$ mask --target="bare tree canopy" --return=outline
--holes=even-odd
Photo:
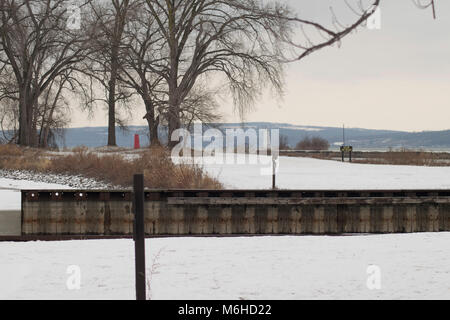
[[[355,21],[347,25],[339,22],[339,18],[335,16],[333,8],[331,8],[333,22],[332,24],[333,28],[327,27],[323,24],[303,18],[286,16],[286,19],[295,22],[302,31],[305,36],[301,44],[286,39],[286,41],[296,48],[300,49],[300,53],[294,60],[300,60],[306,57],[316,51],[333,45],[341,41],[346,36],[355,31],[359,27],[365,24],[367,21],[375,12],[379,8],[380,0],[372,0],[372,4],[365,8],[360,0],[357,7],[351,6],[350,3],[344,0],[345,5],[354,13],[356,14],[357,18]],[[321,41],[313,41],[305,31],[307,28],[321,35],[322,39]]]
[[[103,88],[105,92],[105,97],[104,101],[108,107],[108,146],[116,146],[116,124],[123,126],[124,120],[119,118],[115,108],[118,102],[122,107],[126,107],[129,103],[133,93],[120,85],[119,76],[126,52],[124,45],[125,30],[131,18],[136,12],[140,8],[139,1],[127,0],[113,0],[111,1],[92,1],[89,6],[90,19],[92,19],[92,24],[96,24],[98,35],[91,43],[92,47],[96,49],[91,55],[87,56],[86,64],[80,71],[97,81]]]
[[[57,128],[65,123],[57,120],[57,105],[64,108],[64,92],[75,91],[78,86],[86,95],[83,73],[103,87],[105,94],[104,100],[108,106],[109,145],[116,145],[115,126],[122,123],[117,114],[116,106],[118,102],[130,108],[129,99],[135,94],[141,97],[145,107],[151,140],[158,142],[158,124],[167,123],[170,137],[173,131],[183,126],[189,126],[195,121],[217,121],[220,117],[217,98],[226,94],[232,97],[236,109],[241,116],[253,106],[266,87],[281,95],[284,87],[284,68],[287,63],[301,60],[319,50],[337,43],[364,23],[377,10],[380,0],[370,0],[370,4],[364,7],[361,1],[356,9],[343,0],[342,5],[356,14],[350,23],[342,25],[332,11],[332,27],[298,16],[292,8],[280,1],[252,0],[118,0],[108,1],[78,0],[76,9],[84,10],[79,28],[72,28],[73,0],[1,0],[0,50],[0,99],[5,99],[5,114],[0,119],[10,127],[12,119],[18,122],[17,143],[27,146],[47,145],[49,124]],[[15,104],[18,109],[13,112],[7,107]],[[55,119],[47,118],[55,115]]]
[[[146,112],[143,118],[147,121],[149,130],[149,136],[151,144],[155,145],[159,144],[158,133],[158,127],[160,120],[160,112],[164,105],[164,99],[165,89],[161,76],[152,72],[153,66],[162,63],[166,63],[161,52],[161,43],[163,39],[159,34],[154,20],[146,5],[145,0],[136,3],[137,9],[125,29],[124,38],[122,45],[124,52],[119,79],[124,86],[132,90],[140,96],[144,104]]]
[[[73,65],[81,61],[87,53],[89,39],[93,29],[76,30],[68,27],[68,9],[72,2],[65,0],[2,0],[0,10],[1,19],[0,34],[0,60],[2,73],[13,72],[19,108],[19,125],[18,144],[25,146],[37,146],[38,143],[36,113],[39,98],[52,84],[56,78],[67,73]],[[84,4],[90,1],[85,0]]]
[[[147,4],[165,44],[161,52],[167,55],[165,62],[152,66],[152,71],[162,77],[167,85],[169,138],[173,131],[181,126],[181,106],[198,80],[211,73],[223,76],[241,115],[247,107],[252,105],[265,87],[269,85],[280,93],[283,87],[283,62],[295,60],[286,53],[301,51],[294,59],[299,60],[322,48],[329,46],[339,41],[366,21],[375,12],[380,0],[375,0],[369,8],[363,11],[353,24],[334,31],[316,22],[301,19],[292,14],[292,9],[286,5],[275,1],[268,2],[255,0],[146,0]],[[296,42],[293,37],[296,30],[306,26],[314,28],[326,39],[315,44],[310,41],[304,44]]]

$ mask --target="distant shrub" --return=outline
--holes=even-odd
[[[288,137],[284,135],[281,135],[280,137],[279,150],[290,150],[290,147],[288,141]]]
[[[297,143],[296,148],[298,150],[328,150],[330,146],[330,145],[328,141],[320,137],[315,137],[309,138],[311,137],[305,137],[304,139]]]

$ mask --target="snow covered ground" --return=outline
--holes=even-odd
[[[277,175],[277,187],[284,189],[450,189],[450,167],[430,167],[408,166],[380,165],[358,164],[308,158],[280,157],[279,171]],[[272,175],[261,175],[261,169],[269,166],[262,164],[258,165],[242,164],[204,164],[203,166],[212,176],[217,178],[229,188],[250,189],[257,189],[272,188]],[[243,155],[237,155],[242,161]]]
[[[228,238],[175,238],[147,240],[147,260],[148,275],[151,279],[151,298],[156,299],[368,299],[450,299],[450,233],[343,236],[329,237],[323,236]],[[134,299],[134,249],[132,240],[100,240],[94,241],[0,243],[0,299]],[[282,158],[277,181],[280,188],[315,189],[395,189],[450,188],[450,167],[419,167],[352,164],[303,158]],[[204,165],[206,170],[232,188],[269,188],[272,177],[261,175],[260,166],[230,165]],[[20,209],[20,189],[54,189],[69,188],[57,184],[0,178],[0,210]],[[81,273],[81,290],[69,290],[66,283],[74,279],[69,266],[78,266]],[[373,280],[380,281],[381,289],[370,290],[366,284]],[[367,269],[374,264],[375,269]]]
[[[0,170],[0,210],[21,210],[21,197],[20,190],[59,190],[74,189],[89,190],[93,189],[110,190],[116,187],[91,179],[80,176],[73,176],[52,174],[38,173],[24,171],[10,170],[12,171]]]
[[[69,189],[71,188],[63,185],[50,183],[36,182],[24,180],[19,180],[0,178],[0,210],[21,210],[21,195],[20,190],[24,189],[28,189],[32,190],[37,189]]]
[[[146,240],[147,252],[147,275],[151,280],[151,299],[372,299],[450,299],[450,233],[412,234],[326,237],[322,236],[232,238],[184,238],[150,239]],[[0,299],[134,299],[134,248],[132,240],[93,240],[89,241],[14,243],[0,243]],[[66,283],[76,285],[76,274],[80,275],[80,289],[70,290]],[[69,266],[77,266],[74,270]]]

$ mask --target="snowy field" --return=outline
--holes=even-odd
[[[306,158],[280,157],[279,170],[277,174],[277,187],[284,189],[450,189],[450,167],[429,167],[409,166],[377,165],[346,163],[335,161]],[[224,164],[220,165],[204,164],[203,166],[212,176],[217,178],[229,188],[250,189],[257,189],[272,188],[272,175],[261,175],[261,169],[269,167],[263,164],[258,165],[242,164]],[[239,155],[240,160],[244,162],[243,156]]]
[[[340,236],[332,237],[321,236],[232,238],[179,238],[147,240],[147,260],[148,275],[151,279],[151,299],[450,299],[450,233]],[[134,299],[134,249],[132,240],[101,240],[95,241],[43,242],[16,243],[0,242],[0,299]],[[281,158],[277,183],[280,188],[313,189],[391,189],[450,188],[450,167],[419,167],[352,164],[303,158]],[[207,171],[222,181],[230,188],[268,188],[271,184],[271,177],[262,175],[260,165],[204,165]],[[0,210],[20,210],[20,189],[54,189],[69,188],[62,185],[0,178]],[[79,266],[81,273],[81,290],[69,290],[66,284],[71,275],[66,272],[71,265]],[[380,272],[381,289],[371,291],[366,284],[371,276],[366,268],[374,264]]]
[[[450,233],[414,234],[328,237],[322,236],[231,238],[188,238],[150,239],[146,241],[147,267],[152,299],[252,299],[450,299]],[[96,240],[89,241],[15,243],[0,243],[0,299],[134,299],[134,248],[132,240]],[[79,266],[80,289],[69,290],[67,286],[74,278],[66,272],[71,265]],[[372,283],[373,275],[368,267],[374,265],[379,271],[379,289],[366,285]]]

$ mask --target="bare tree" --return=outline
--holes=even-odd
[[[119,80],[127,87],[133,90],[141,97],[145,107],[146,113],[143,118],[147,121],[149,130],[150,141],[151,145],[156,145],[160,144],[158,134],[158,126],[160,123],[160,113],[164,105],[164,95],[165,91],[162,77],[152,71],[153,66],[158,64],[165,63],[162,43],[163,39],[160,35],[144,0],[136,4],[136,9],[127,26],[124,37],[124,52],[123,61],[119,75]]]
[[[89,56],[85,66],[80,70],[90,77],[96,80],[105,90],[105,100],[99,98],[108,105],[108,146],[116,146],[116,125],[124,127],[125,121],[119,118],[117,111],[117,103],[120,103],[122,107],[127,107],[133,94],[125,87],[120,85],[119,78],[126,51],[124,44],[125,30],[130,17],[139,6],[139,1],[129,0],[114,0],[110,1],[95,1],[90,3],[90,8],[91,18],[96,23],[99,34],[91,44],[95,51]]]
[[[0,74],[0,128],[1,132],[0,143],[10,143],[16,141],[18,134],[18,128],[19,112],[18,107],[19,98],[18,89],[10,66],[3,65]]]
[[[36,115],[34,120],[39,133],[39,147],[46,148],[50,146],[55,147],[57,146],[56,140],[57,136],[62,137],[64,130],[70,121],[70,108],[68,99],[65,96],[65,92],[73,91],[73,82],[71,76],[72,71],[67,71],[67,73],[55,78],[50,85],[41,96],[36,111]]]
[[[90,99],[90,95],[86,92],[87,88],[77,77],[73,77],[74,71],[69,69],[67,72],[56,77],[39,97],[33,112],[33,123],[32,127],[37,131],[37,146],[44,148],[57,146],[57,138],[63,138],[64,130],[70,121],[70,101],[69,96]],[[9,95],[4,83],[2,83],[3,87],[0,87],[0,92],[4,92],[0,99],[0,127],[2,134],[0,141],[9,143],[16,142],[18,136],[19,118],[19,105],[18,90],[8,90],[12,93]],[[17,85],[12,80],[12,86]]]
[[[292,14],[292,8],[275,1],[270,2],[255,0],[145,0],[164,40],[167,57],[166,63],[152,66],[152,71],[163,78],[167,85],[169,138],[173,131],[181,126],[182,103],[186,99],[198,80],[203,78],[206,74],[213,73],[224,77],[234,99],[235,104],[241,115],[247,107],[252,105],[265,86],[270,85],[280,93],[283,87],[283,63],[290,59],[286,59],[286,50],[291,51],[292,47],[302,51],[294,59],[299,60],[320,49],[334,44],[366,21],[374,12],[380,0],[374,0],[372,6],[362,12],[354,23],[338,30],[329,29],[316,22],[301,19]],[[316,43],[309,41],[305,44],[296,43],[293,39],[294,30],[305,26],[312,28],[321,33],[323,40]]]
[[[47,145],[51,127],[58,127],[62,122],[55,121],[54,112],[64,105],[63,92],[79,84],[83,89],[85,84],[73,72],[82,72],[103,86],[108,107],[108,145],[116,145],[115,126],[122,123],[116,112],[118,102],[127,105],[133,94],[138,94],[143,100],[152,141],[158,142],[158,126],[161,121],[167,121],[170,136],[174,130],[184,125],[190,126],[194,121],[217,121],[220,117],[216,98],[218,89],[222,92],[225,84],[241,116],[252,105],[268,85],[280,94],[283,88],[283,67],[286,62],[298,61],[321,49],[339,42],[347,35],[364,23],[375,11],[381,0],[371,0],[371,5],[365,8],[361,5],[354,21],[347,25],[340,24],[334,16],[333,27],[328,27],[318,22],[297,17],[289,6],[275,1],[253,0],[121,0],[103,1],[79,0],[81,8],[89,11],[91,19],[79,29],[68,28],[68,8],[73,0],[0,0],[0,76],[0,100],[4,99],[5,110],[17,103],[18,111],[8,112],[2,119],[2,123],[10,125],[18,118],[18,143],[25,146]],[[295,36],[299,30],[304,34],[303,41],[299,41]],[[319,35],[319,39],[310,36],[312,31]]]
[[[190,92],[186,99],[182,102],[180,110],[180,118],[182,123],[187,129],[191,129],[195,121],[211,124],[212,123],[218,122],[223,118],[219,110],[219,105],[216,98],[220,93],[215,90],[210,90],[205,83],[199,83]]]
[[[36,146],[38,142],[36,115],[39,98],[50,86],[56,78],[66,73],[75,64],[83,60],[89,48],[88,41],[92,36],[95,26],[86,26],[79,30],[68,27],[69,14],[67,10],[73,2],[66,0],[1,0],[0,17],[1,21],[0,32],[0,61],[2,74],[8,69],[12,71],[18,92],[19,118],[19,125],[18,144],[25,146]],[[83,0],[82,7],[91,0]]]
[[[1,129],[0,143],[13,143],[17,139],[18,131],[18,121],[19,117],[17,105],[16,101],[13,99],[5,99],[7,98],[1,100],[0,105],[0,131]]]
[[[158,125],[168,122],[168,100],[169,92],[167,84],[161,72],[155,72],[155,70],[167,69],[168,57],[169,52],[166,45],[165,37],[161,35],[160,29],[153,16],[151,10],[143,2],[144,6],[140,7],[137,13],[128,25],[126,39],[127,39],[126,50],[127,54],[120,79],[140,95],[144,103],[146,111],[144,118],[148,122],[151,144],[159,144],[158,133]],[[215,100],[217,91],[207,89],[208,86],[200,84],[193,87],[186,98],[180,103],[180,120],[187,128],[195,121],[210,122],[219,120],[218,104]]]

